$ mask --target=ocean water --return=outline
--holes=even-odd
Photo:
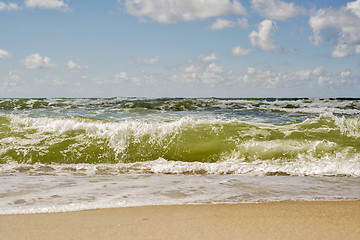
[[[360,200],[360,99],[229,99],[207,98],[122,98],[97,99],[0,99],[0,214],[70,211],[99,208],[167,204],[231,203],[283,201]]]

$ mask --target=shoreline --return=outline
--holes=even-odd
[[[2,238],[14,240],[21,239],[105,239],[207,239],[325,239],[357,239],[360,234],[360,201],[312,201],[308,202],[282,202],[227,204],[171,205],[159,205],[135,207],[129,207],[89,210],[73,212],[50,213],[7,215],[0,215],[0,231]]]

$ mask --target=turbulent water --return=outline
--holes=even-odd
[[[49,178],[57,179],[82,177],[80,182],[87,178],[98,181],[101,176],[116,176],[119,181],[124,181],[124,177],[144,176],[162,182],[170,173],[173,182],[176,178],[196,180],[200,176],[201,182],[213,177],[220,182],[221,175],[228,175],[231,181],[240,181],[246,178],[252,178],[256,181],[270,177],[271,181],[301,179],[297,182],[314,181],[313,185],[320,184],[326,178],[340,178],[344,186],[350,187],[343,195],[329,194],[319,199],[360,199],[360,195],[352,192],[360,192],[360,99],[274,99],[162,98],[158,99],[140,98],[112,98],[110,99],[0,99],[0,174],[7,188],[0,196],[5,205],[23,209],[33,205],[37,206],[39,202],[30,203],[12,192],[25,192],[11,188],[9,178],[19,180]],[[163,191],[174,191],[181,195],[171,199],[171,203],[195,202],[194,197],[189,191],[163,189]],[[233,202],[266,201],[274,200],[272,195],[265,197],[255,196],[239,198]],[[313,194],[304,195],[284,194],[282,200],[308,199],[319,195]],[[232,202],[210,194],[202,202]],[[94,204],[99,207],[120,205],[111,201],[104,205]],[[8,207],[3,213],[20,212]],[[133,205],[143,205],[142,201],[134,200]],[[23,193],[27,198],[34,197],[33,193]],[[162,203],[155,199],[151,204]],[[43,192],[34,186],[37,192]],[[128,200],[122,205],[129,205]],[[154,183],[153,188],[160,184]],[[190,200],[185,196],[192,196]]]

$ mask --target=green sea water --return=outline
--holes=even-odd
[[[271,164],[278,170],[292,174],[291,166],[304,168],[304,175],[308,166],[313,169],[317,163],[320,168],[327,164],[337,168],[328,170],[329,174],[357,175],[360,171],[360,121],[358,117],[360,110],[358,100],[328,99],[324,100],[296,99],[141,99],[135,98],[117,99],[3,99],[0,104],[0,164],[18,163],[23,164],[107,164],[149,162],[160,159],[179,162],[221,163],[229,161],[241,164],[267,165]]]

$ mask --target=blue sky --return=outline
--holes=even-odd
[[[163,97],[360,97],[360,1],[333,1],[231,0],[90,0],[85,1],[65,0],[0,0],[0,97],[103,97],[126,96]]]

